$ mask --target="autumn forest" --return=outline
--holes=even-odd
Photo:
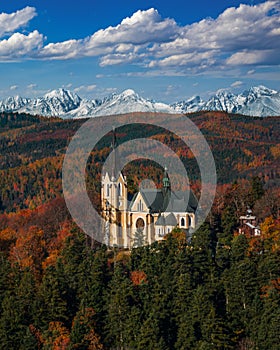
[[[160,243],[128,250],[107,247],[87,237],[71,218],[63,198],[62,185],[62,166],[67,144],[85,120],[66,120],[13,113],[1,113],[0,119],[0,349],[7,350],[66,349],[173,350],[279,350],[280,336],[280,117],[257,118],[221,112],[200,112],[187,115],[199,128],[208,142],[215,160],[218,181],[215,201],[205,223],[195,232],[191,241],[187,241],[184,233],[176,228]],[[194,155],[176,136],[159,128],[135,124],[133,129],[124,126],[115,130],[119,143],[141,137],[158,140],[174,150],[188,170],[192,191],[200,198],[200,174]],[[95,209],[100,210],[100,174],[102,166],[109,154],[112,136],[109,132],[98,143],[92,151],[86,167],[86,179],[88,194]],[[139,160],[128,163],[123,170],[128,180],[128,190],[131,195],[136,191],[142,179],[151,178],[160,186],[163,172],[160,166],[148,160]],[[257,218],[261,235],[240,234],[240,216],[245,214],[249,207]],[[157,115],[147,113],[147,118],[153,120]],[[181,123],[177,115],[173,123]]]

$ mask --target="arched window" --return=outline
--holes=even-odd
[[[185,227],[185,219],[183,218],[181,218],[181,227]]]
[[[143,219],[142,218],[138,218],[136,222],[136,228],[139,229],[144,229],[145,224]]]
[[[138,211],[143,211],[143,204],[141,199],[140,198],[138,205]]]
[[[107,197],[111,196],[110,195],[110,186],[111,185],[107,184]]]
[[[121,197],[122,193],[122,187],[120,183],[118,185],[118,195],[120,195]]]

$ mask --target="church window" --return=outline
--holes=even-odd
[[[140,198],[138,205],[138,211],[143,211],[143,204],[141,199]]]
[[[136,222],[136,228],[139,229],[144,229],[145,224],[143,219],[142,218],[138,218]]]
[[[118,185],[118,195],[122,195],[122,187],[120,183]]]
[[[185,227],[185,219],[183,218],[181,218],[181,227]]]
[[[110,193],[110,186],[111,185],[107,184],[107,197],[109,197]]]

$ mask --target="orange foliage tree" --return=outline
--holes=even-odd
[[[28,230],[20,230],[15,244],[11,249],[10,254],[10,259],[13,264],[18,264],[21,269],[30,268],[37,274],[41,272],[41,265],[46,253],[45,248],[45,242],[43,238],[44,234],[43,230],[35,226],[31,226]]]

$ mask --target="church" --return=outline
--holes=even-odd
[[[112,247],[116,246],[130,249],[134,247],[150,244],[154,242],[163,240],[166,235],[171,232],[173,228],[177,227],[185,231],[187,238],[191,238],[191,233],[195,226],[196,220],[195,213],[197,206],[197,200],[192,191],[188,193],[180,191],[172,191],[166,168],[164,172],[162,188],[156,189],[151,189],[141,188],[134,194],[132,198],[128,198],[127,181],[126,176],[120,171],[115,171],[116,167],[117,157],[115,154],[110,172],[108,169],[102,176],[101,185],[101,214],[104,219],[104,242],[107,246]],[[114,152],[116,147],[115,136],[114,134],[112,146]]]

